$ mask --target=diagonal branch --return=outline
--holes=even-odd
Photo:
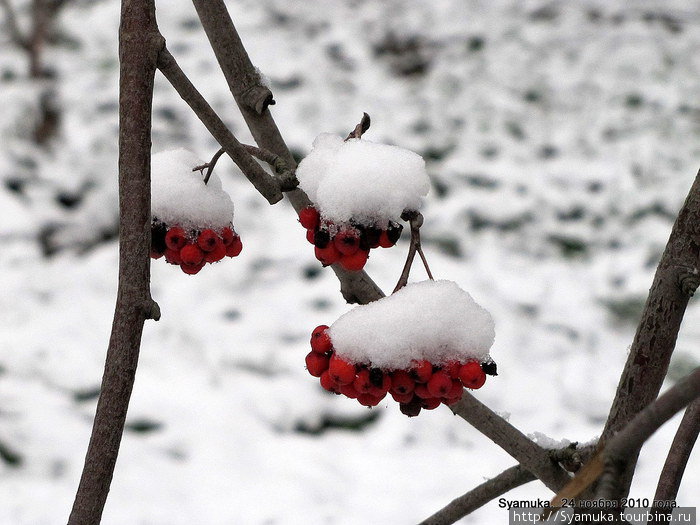
[[[654,498],[655,501],[675,501],[688,460],[700,433],[700,399],[696,399],[687,407],[671,446],[665,463],[661,473]]]
[[[419,525],[448,525],[454,523],[487,503],[511,490],[536,479],[534,475],[520,465],[516,465],[506,470],[497,476],[483,483],[461,496],[455,499],[442,509],[431,516],[422,521]]]
[[[18,23],[15,10],[13,6],[10,2],[10,0],[0,0],[0,4],[5,12],[5,19],[9,34],[11,39],[14,44],[23,49],[29,51],[29,40],[23,35]]]
[[[266,172],[249,154],[186,76],[165,46],[161,51],[158,58],[158,68],[175,89],[181,97],[190,107],[248,179],[271,205],[282,200],[282,193],[276,180]]]
[[[520,463],[520,465],[532,473],[554,492],[558,490],[570,481],[570,477],[558,464],[553,461],[549,451],[539,446],[499,415],[495,413],[469,393],[465,391],[462,400],[450,406],[450,409],[495,443]]]
[[[664,423],[690,402],[700,397],[700,366],[690,374],[667,391],[635,416],[633,420],[607,443],[603,452],[604,470],[598,485],[597,497],[609,500],[618,500],[623,497],[627,490],[625,474],[629,463],[635,461],[642,446],[649,437]]]
[[[664,380],[690,294],[690,289],[684,284],[689,276],[697,276],[697,268],[700,263],[700,172],[694,182],[673,226],[669,239],[657,269],[625,367],[622,373],[613,403],[599,445],[600,450],[619,431],[623,428],[645,407],[657,398]],[[627,494],[636,462],[636,458],[627,462],[628,470],[625,475],[623,497]]]

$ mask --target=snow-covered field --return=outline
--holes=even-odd
[[[424,203],[423,245],[436,277],[455,281],[494,316],[497,337],[491,351],[500,371],[475,395],[519,428],[543,441],[588,441],[600,434],[658,257],[700,162],[700,8],[684,1],[597,1],[329,0],[322,2],[239,0],[228,5],[251,57],[267,78],[278,102],[271,110],[290,147],[302,157],[321,131],[347,135],[365,111],[373,118],[366,139],[409,148],[425,157],[433,186]],[[225,157],[216,168],[235,205],[235,226],[244,243],[243,253],[189,276],[159,260],[152,264],[153,294],[164,316],[146,324],[138,373],[104,524],[401,524],[418,522],[467,490],[514,464],[514,460],[444,407],[408,420],[390,399],[370,411],[350,399],[325,393],[303,368],[311,330],[348,312],[332,272],[322,270],[290,206],[267,204]],[[0,26],[0,396],[0,524],[64,524],[70,510],[90,432],[115,301],[117,268],[116,217],[117,49],[118,1],[73,2],[61,14],[58,37],[45,56],[55,71],[62,116],[60,137],[45,151],[28,142],[40,86],[26,80],[26,58],[10,44],[5,26]],[[241,140],[250,142],[190,2],[158,2],[159,24],[174,57]],[[153,151],[182,146],[207,159],[219,148],[163,79],[158,77],[154,103]],[[660,430],[643,451],[631,496],[650,497],[679,417]],[[694,301],[687,312],[668,379],[669,384],[700,363],[700,309]],[[373,251],[365,268],[387,293],[399,277],[408,245],[406,232],[396,248]],[[700,485],[700,456],[694,452],[677,502],[694,507]],[[494,501],[462,521],[477,524],[506,523],[507,513]],[[509,499],[549,498],[549,491],[536,481],[508,494]],[[412,279],[426,278],[417,264]]]

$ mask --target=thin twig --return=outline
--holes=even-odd
[[[295,170],[290,169],[282,157],[266,149],[251,145],[243,144],[243,146],[248,153],[254,157],[266,163],[272,167],[276,174],[281,191],[285,192],[292,191],[298,187],[299,182],[295,174]]]
[[[218,160],[225,152],[225,148],[220,148],[214,155],[211,160],[207,163],[194,167],[191,171],[198,171],[202,172],[205,168],[208,171],[204,175],[203,180],[204,184],[208,184],[209,179]]]
[[[690,402],[700,397],[700,366],[676,384],[635,416],[631,422],[608,442],[603,452],[604,471],[599,482],[596,497],[607,500],[618,500],[623,497],[627,490],[625,476],[628,464],[635,461],[642,446],[649,437],[664,423]]]
[[[408,254],[402,271],[398,281],[392,293],[394,293],[402,288],[407,284],[410,272],[416,253],[419,253],[422,261],[430,280],[434,280],[426,259],[422,251],[420,237],[420,228],[423,223],[423,215],[416,211],[405,212],[402,214],[402,218],[409,221],[411,235]]]
[[[534,475],[520,465],[516,465],[506,470],[497,476],[479,485],[463,495],[455,499],[442,509],[418,524],[421,525],[448,525],[454,523],[463,517],[471,513],[494,499],[511,490],[536,479]]]
[[[365,111],[361,120],[356,126],[352,132],[346,137],[345,141],[352,139],[360,139],[365,132],[369,129],[371,121],[369,116]]]
[[[607,421],[600,440],[600,448],[632,420],[642,409],[656,399],[665,378],[684,314],[690,297],[688,287],[682,285],[686,276],[695,274],[700,263],[700,173],[698,173],[674,224],[667,244],[658,266],[625,366],[620,379]],[[625,474],[623,496],[628,492],[636,462],[636,459],[627,461],[628,470]]]
[[[495,413],[469,393],[465,391],[461,400],[449,407],[454,413],[462,418],[500,447],[515,459],[526,469],[532,473],[554,492],[556,492],[570,481],[570,477],[565,470],[552,460],[550,452],[534,442],[499,415]]]
[[[243,173],[261,194],[271,204],[279,202],[283,196],[278,184],[275,179],[264,170],[249,154],[207,102],[180,68],[175,59],[165,47],[161,50],[158,60],[158,68],[175,89],[181,97],[190,107]]]
[[[655,495],[654,500],[663,502],[675,500],[677,495],[688,460],[700,433],[700,399],[696,399],[687,408],[676,433],[660,476]]]

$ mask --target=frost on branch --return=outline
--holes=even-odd
[[[300,164],[296,172],[300,188],[305,191],[315,205],[300,211],[300,222],[307,230],[307,238],[315,247],[315,256],[325,266],[338,263],[349,271],[362,270],[372,248],[394,246],[403,230],[399,222],[404,211],[416,211],[430,187],[424,160],[418,155],[402,148],[356,139],[345,140],[333,134],[320,134],[314,142],[312,151]]]
[[[494,325],[490,314],[473,301],[470,295],[450,281],[428,281],[406,286],[390,296],[366,305],[359,306],[342,316],[330,327],[323,325],[316,328],[311,335],[311,351],[306,357],[306,366],[310,374],[320,379],[321,387],[356,400],[364,406],[376,406],[388,393],[399,403],[401,411],[408,416],[418,415],[422,409],[434,409],[442,403],[450,405],[461,399],[464,388],[479,389],[485,382],[487,373],[495,376],[495,364],[488,353],[494,339]]]
[[[428,194],[429,180],[422,157],[415,153],[399,147],[375,143],[362,139],[352,139],[345,141],[339,136],[331,134],[321,134],[315,139],[311,153],[301,161],[296,173],[300,188],[305,191],[320,213],[321,217],[337,224],[347,223],[352,220],[360,225],[375,225],[384,229],[390,221],[399,222],[403,210],[419,210],[422,197]]]
[[[242,244],[233,227],[233,204],[230,197],[222,188],[221,179],[212,172],[207,184],[204,182],[202,174],[192,168],[204,164],[194,153],[181,149],[161,152],[152,156],[152,186],[151,211],[152,215],[151,242],[151,257],[155,259],[165,256],[166,262],[177,265],[187,274],[197,274],[206,263],[214,263],[226,257],[235,257],[241,252]]]

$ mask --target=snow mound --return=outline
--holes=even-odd
[[[420,206],[422,197],[428,194],[429,180],[423,158],[414,152],[395,146],[375,143],[361,139],[352,139],[345,141],[338,135],[323,133],[314,140],[312,152],[299,164],[296,174],[301,187],[314,203],[323,218],[338,223],[347,223],[351,218],[359,223],[367,225],[373,224],[386,225],[390,219],[397,223],[404,209],[417,210]]]
[[[477,304],[469,294],[452,281],[438,280],[409,284],[392,295],[369,304],[356,307],[342,316],[330,326],[328,333],[338,356],[355,363],[369,363],[384,370],[409,369],[413,360],[427,360],[436,365],[443,365],[450,361],[465,362],[471,360],[485,362],[490,360],[489,350],[495,338],[494,323],[490,313]]]
[[[205,163],[193,153],[181,148],[162,152],[152,155],[152,196],[151,209],[153,218],[168,225],[179,225],[186,229],[197,229],[210,228],[219,230],[233,223],[234,208],[230,196],[223,190],[221,180],[215,173],[211,174],[208,184],[204,184],[202,174],[198,171],[191,171],[194,167]]]

